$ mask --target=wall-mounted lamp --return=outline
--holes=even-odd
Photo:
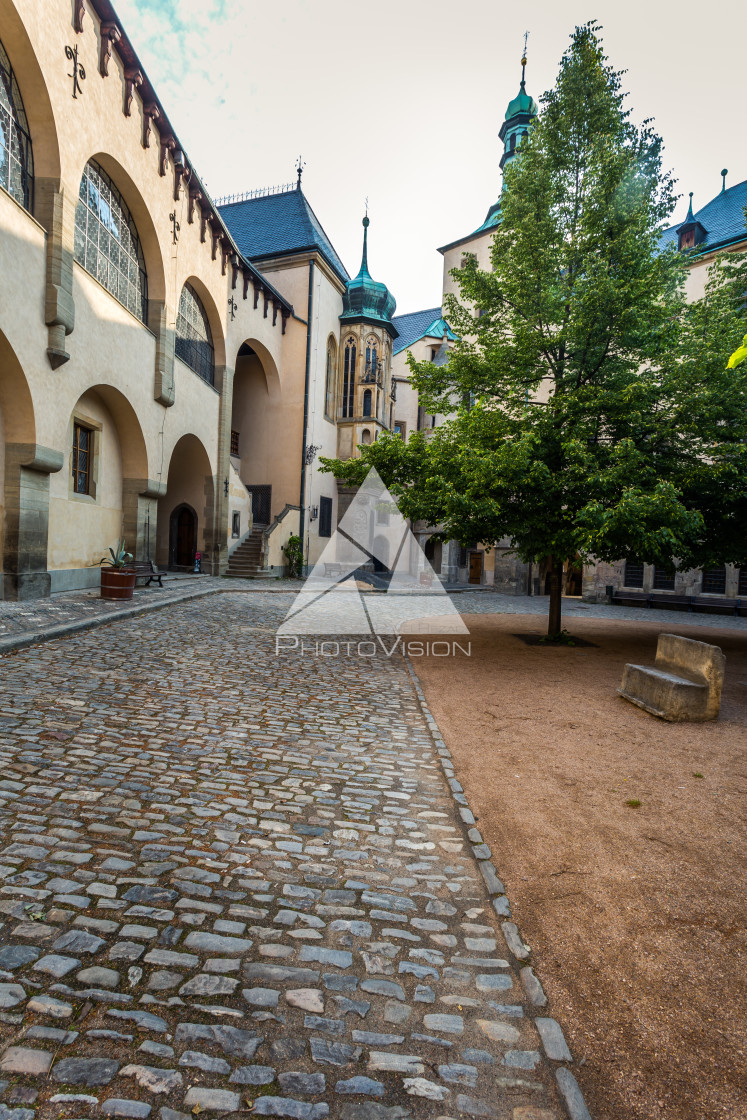
[[[310,506],[310,522],[315,521],[318,517],[318,506]]]

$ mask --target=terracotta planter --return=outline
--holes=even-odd
[[[136,572],[131,569],[117,569],[110,567],[101,567],[101,598],[113,600],[130,600],[133,596],[136,578]]]

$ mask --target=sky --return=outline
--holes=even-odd
[[[365,202],[369,205],[369,267],[373,277],[389,285],[401,314],[440,304],[443,261],[436,248],[469,233],[479,225],[500,192],[498,131],[508,102],[518,91],[525,30],[528,34],[527,90],[537,99],[554,84],[560,59],[575,25],[595,18],[602,26],[606,52],[614,68],[627,71],[623,79],[634,122],[652,117],[665,145],[665,165],[674,171],[682,195],[673,217],[684,220],[690,190],[696,210],[721,190],[721,168],[728,168],[727,187],[747,179],[747,133],[743,100],[747,5],[743,0],[718,0],[711,6],[687,0],[538,0],[524,5],[497,0],[380,0],[368,5],[341,0],[114,0],[118,14],[183,146],[213,197],[296,181],[295,163],[303,155],[303,191],[352,276],[359,270]]]

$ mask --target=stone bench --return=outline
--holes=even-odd
[[[660,634],[658,641],[654,667],[626,664],[618,693],[626,699],[658,717],[672,722],[713,720],[718,718],[725,667],[725,657],[719,647],[672,634]]]

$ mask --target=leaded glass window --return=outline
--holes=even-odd
[[[327,349],[326,379],[325,392],[325,414],[329,420],[334,420],[335,416],[335,392],[336,370],[336,349],[334,341],[329,339]]]
[[[354,416],[354,388],[355,382],[356,348],[355,341],[351,338],[346,343],[344,355],[343,378],[342,407],[342,414],[344,418]]]
[[[95,161],[90,161],[86,166],[81,182],[76,213],[75,246],[75,259],[132,313],[143,322],[147,322],[147,278],[143,253],[135,224],[124,200],[108,175]]]
[[[19,88],[7,54],[0,41],[0,185],[27,210],[31,212],[33,205],[33,155],[29,128]]]
[[[182,290],[176,324],[176,355],[209,384],[214,384],[214,350],[210,328],[206,312],[197,294],[189,284],[185,284]]]

